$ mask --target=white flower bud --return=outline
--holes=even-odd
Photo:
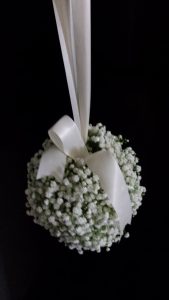
[[[66,186],[70,185],[70,183],[68,179],[66,178],[63,179],[63,184]]]
[[[55,217],[54,216],[50,216],[48,219],[49,223],[54,223],[55,221]]]
[[[86,187],[82,187],[81,192],[82,190],[83,195],[84,194],[88,192],[88,188]]]
[[[57,204],[60,205],[63,203],[63,199],[61,198],[57,198]]]
[[[76,215],[81,215],[82,213],[82,212],[81,208],[75,207],[73,209],[73,213]]]
[[[73,183],[74,182],[79,182],[79,176],[77,175],[76,175],[72,176]]]
[[[78,226],[76,229],[76,233],[81,236],[82,234],[83,236],[83,232],[82,227]]]
[[[88,177],[89,176],[91,175],[91,170],[88,168],[86,168],[85,173]]]
[[[92,185],[92,180],[88,178],[87,177],[86,182],[88,185]]]
[[[45,198],[44,203],[47,207],[49,205],[49,201],[50,200],[46,199]]]
[[[56,213],[57,217],[61,217],[62,214],[61,211],[57,211]]]
[[[37,208],[37,212],[40,213],[42,213],[43,209],[42,211],[42,207],[38,206]]]

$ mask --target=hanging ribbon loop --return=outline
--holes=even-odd
[[[90,0],[81,1],[77,0],[52,0],[54,9],[55,16],[58,32],[64,64],[70,97],[73,113],[74,119],[80,131],[82,137],[85,143],[87,138],[90,110],[91,84],[91,17]]]

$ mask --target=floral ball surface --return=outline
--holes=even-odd
[[[43,150],[39,150],[28,164],[28,187],[26,191],[27,201],[26,205],[27,209],[27,214],[34,218],[34,222],[42,226],[49,231],[51,235],[58,238],[59,242],[63,242],[71,249],[76,249],[81,255],[84,250],[88,250],[100,252],[103,246],[108,252],[112,244],[119,241],[123,235],[128,238],[128,233],[120,233],[118,218],[109,200],[107,195],[101,187],[98,175],[92,173],[82,159],[74,160],[69,157],[67,159],[64,177],[61,183],[57,182],[54,177],[47,177],[37,180],[36,178],[40,160]],[[118,162],[127,185],[130,196],[133,216],[137,215],[137,211],[142,202],[142,198],[146,190],[143,186],[140,185],[141,178],[140,174],[141,168],[138,164],[138,159],[131,147],[125,147],[128,140],[124,140],[121,135],[117,136],[112,135],[110,131],[106,131],[105,127],[100,123],[95,126],[89,125],[88,138],[86,145],[89,152],[95,152],[104,149],[111,151]],[[46,140],[43,145],[44,151],[53,144],[50,140]]]

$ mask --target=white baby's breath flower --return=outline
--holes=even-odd
[[[46,199],[45,198],[44,203],[47,207],[49,205],[49,201],[50,200]]]
[[[78,182],[79,180],[79,176],[78,175],[74,175],[72,178],[73,182]]]
[[[85,173],[88,177],[89,176],[91,175],[91,170],[88,168],[86,168]]]
[[[57,217],[61,217],[62,214],[61,211],[57,211],[56,214]]]
[[[66,186],[70,185],[70,183],[68,179],[66,177],[63,181],[64,185]]]
[[[50,216],[48,219],[49,223],[54,223],[55,221],[55,217],[54,216]]]
[[[74,207],[73,210],[73,214],[76,215],[80,216],[82,213],[82,212],[81,208],[77,207]]]
[[[59,206],[63,203],[63,199],[61,198],[57,198],[57,203]]]
[[[43,210],[42,207],[38,206],[37,208],[37,212],[40,213],[42,213]]]

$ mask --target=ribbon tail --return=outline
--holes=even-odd
[[[131,223],[132,213],[130,195],[129,197],[128,189],[121,171],[116,160],[113,156],[109,151],[100,151],[91,155],[86,159],[86,163],[93,172],[99,176],[102,187],[107,194],[111,203],[117,214],[119,221],[121,231],[123,231],[126,225]]]
[[[64,176],[66,161],[66,155],[54,146],[51,146],[50,148],[43,153],[41,158],[37,174],[37,179],[40,179],[46,176],[54,176],[57,181],[60,182],[61,182]]]

